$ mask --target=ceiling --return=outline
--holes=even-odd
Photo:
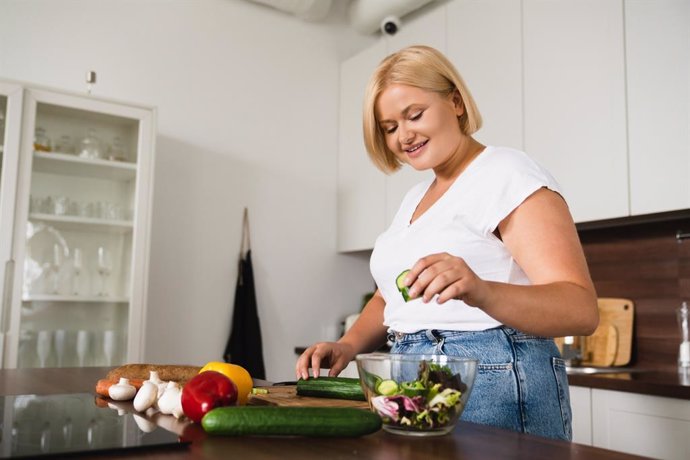
[[[322,22],[327,20],[340,19],[348,23],[358,32],[364,34],[373,34],[380,31],[384,20],[391,17],[399,19],[408,14],[435,0],[246,0],[254,3],[274,8],[301,20],[312,22]]]

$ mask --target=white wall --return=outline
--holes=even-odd
[[[335,250],[338,63],[368,39],[354,36],[340,24],[310,24],[269,8],[237,0],[0,0],[0,76],[73,91],[84,91],[84,72],[91,69],[99,72],[95,95],[153,105],[158,108],[158,130],[145,359],[150,362],[195,363],[221,359],[230,326],[240,240],[242,208],[249,206],[252,230],[251,237],[267,378],[277,380],[294,378],[294,346],[305,345],[334,333],[340,319],[358,308],[361,296],[373,287],[366,255],[337,255]]]

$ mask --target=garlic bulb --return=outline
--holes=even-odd
[[[162,414],[173,415],[177,418],[181,417],[183,414],[181,402],[181,389],[177,383],[171,380],[167,385],[165,390],[158,402],[158,407]]]
[[[157,385],[147,380],[148,381],[144,381],[142,386],[137,393],[134,399],[133,404],[134,409],[139,412],[144,412],[155,404],[158,396],[158,389]]]
[[[129,379],[122,377],[117,384],[113,385],[108,389],[108,393],[111,399],[118,401],[130,400],[134,398],[137,391],[135,387],[129,383]]]
[[[150,371],[150,375],[148,380],[156,385],[158,389],[157,399],[159,399],[162,395],[165,390],[166,387],[168,382],[161,380],[159,376],[157,371]]]

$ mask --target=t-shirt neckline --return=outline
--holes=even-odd
[[[422,214],[418,216],[416,220],[412,221],[411,220],[416,210],[419,206],[423,198],[435,180],[435,176],[428,180],[428,184],[422,188],[422,192],[415,198],[416,203],[411,209],[405,220],[407,228],[413,227],[421,220],[436,208],[439,208],[441,203],[445,198],[460,182],[464,182],[461,178],[466,178],[476,167],[491,149],[491,146],[487,145],[467,166],[458,176],[443,194]]]

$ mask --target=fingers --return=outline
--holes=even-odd
[[[301,379],[308,379],[308,372],[311,354],[313,353],[314,346],[308,348],[301,354],[296,363],[295,372],[296,378]]]
[[[434,295],[440,292],[454,282],[461,278],[463,270],[466,266],[463,260],[446,253],[434,254],[420,259],[413,267],[405,280],[408,284],[410,297],[415,298],[421,295],[422,299],[425,303],[430,301]]]
[[[312,368],[312,377],[317,378],[320,374],[321,366],[328,367],[334,360],[332,356],[334,352],[334,343],[322,342],[314,345],[306,349],[298,359],[295,368],[295,373],[297,378],[305,379],[305,380],[309,378],[309,369]]]
[[[439,253],[422,258],[412,267],[405,281],[409,288],[410,298],[422,297],[423,302],[428,303],[434,296],[439,295],[436,299],[437,303],[441,304],[451,299],[463,300],[474,284],[476,276],[463,259],[446,253]]]

